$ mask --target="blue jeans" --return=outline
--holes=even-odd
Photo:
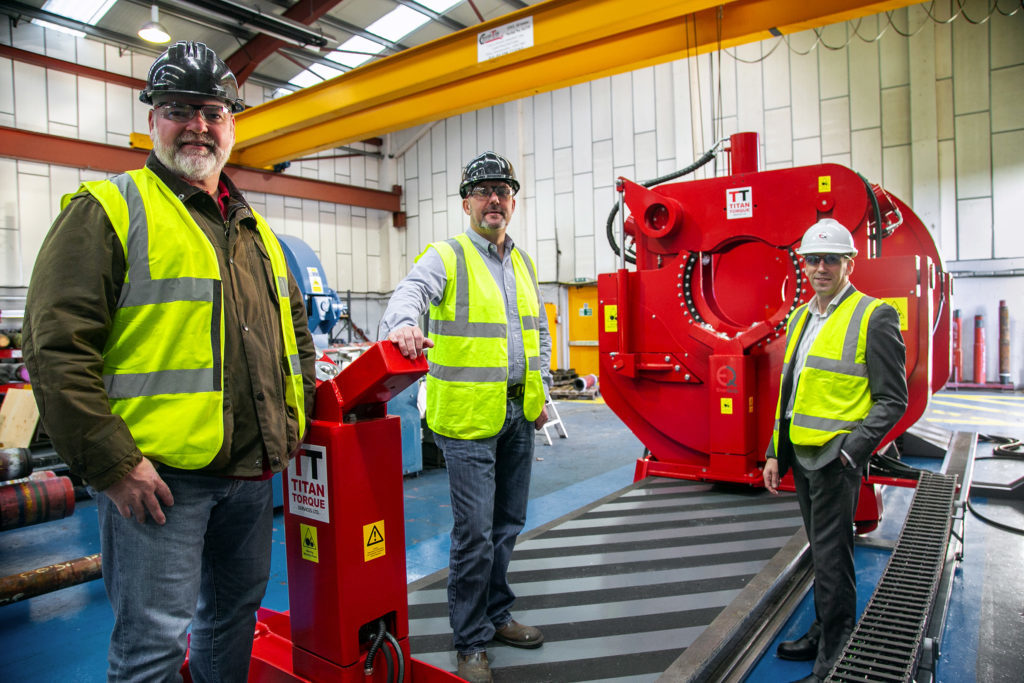
[[[451,535],[450,567],[448,581],[448,604],[455,648],[461,655],[484,651],[495,630],[511,620],[510,608],[516,597],[508,584],[506,573],[516,539],[525,523],[535,437],[533,424],[523,417],[521,399],[509,401],[505,422],[497,435],[488,439],[462,440],[435,435],[435,440],[443,451],[448,472],[454,525]]]
[[[145,524],[121,517],[112,501],[101,493],[98,497],[103,579],[116,618],[108,653],[108,681],[181,681],[179,671],[185,657],[187,628],[191,622],[190,671],[193,681],[246,681],[254,634],[255,612],[263,598],[269,576],[273,514],[271,481],[246,481],[206,476],[161,466],[159,472],[174,496],[174,506],[164,507],[167,523],[159,526],[149,517]]]

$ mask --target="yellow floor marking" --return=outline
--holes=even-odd
[[[1006,407],[1000,408],[981,406],[983,405],[973,405],[967,406],[953,402],[941,400],[935,400],[936,404],[959,408],[966,410],[988,412],[996,413],[1005,415],[1008,414],[1017,414],[1013,411],[1008,411]],[[1024,415],[1022,415],[1022,419],[1024,419]]]
[[[1010,404],[1019,403],[1024,403],[1024,396],[1012,395],[971,395],[959,393],[942,392],[935,395],[936,398],[953,399],[969,402],[983,402],[999,404],[1010,403]]]

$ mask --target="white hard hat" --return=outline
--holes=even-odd
[[[804,233],[800,246],[795,250],[799,255],[814,254],[824,254],[831,253],[849,255],[854,258],[858,252],[854,244],[852,235],[849,230],[839,222],[831,218],[820,219]]]

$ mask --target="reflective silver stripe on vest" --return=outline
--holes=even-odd
[[[867,377],[867,369],[866,364],[861,364],[844,360],[836,360],[808,355],[805,362],[805,367],[818,369],[840,374],[859,377]]]
[[[170,394],[213,392],[215,389],[213,369],[205,369],[173,370],[156,371],[151,373],[141,373],[104,375],[103,380],[109,399],[119,399]]]
[[[529,356],[527,359],[527,371],[540,371],[541,368],[540,363],[540,356]]]
[[[792,424],[799,427],[832,433],[843,430],[850,431],[859,425],[860,421],[854,421],[816,417],[794,413],[792,420]]]
[[[445,241],[452,247],[456,261],[456,288],[455,317],[454,321],[430,321],[429,331],[444,335],[481,338],[507,338],[507,323],[475,322],[469,322],[469,279],[467,259],[463,244],[454,238]]]
[[[120,308],[183,301],[200,301],[209,302],[213,300],[214,290],[213,281],[209,279],[193,278],[132,281],[124,283],[118,304]]]
[[[111,178],[111,182],[117,187],[127,204],[129,216],[129,226],[127,232],[127,257],[132,269],[131,278],[141,280],[151,280],[151,273],[148,257],[149,250],[148,239],[148,221],[142,196],[133,178],[127,172]],[[122,297],[126,294],[122,290]]]
[[[287,276],[282,276],[278,278],[278,292],[279,296],[283,297],[288,296],[289,292],[287,282]]]
[[[441,365],[433,362],[428,362],[430,375],[436,379],[453,382],[470,382],[474,383],[491,382],[503,382],[507,380],[507,369],[491,367],[454,367]]]
[[[829,359],[808,354],[804,367],[809,367],[846,375],[858,377],[867,377],[866,363],[857,363],[857,353],[860,335],[860,329],[863,318],[868,308],[874,300],[872,297],[862,295],[857,303],[846,330],[843,342],[842,352],[840,360]]]
[[[291,375],[301,375],[301,364],[299,355],[296,353],[288,356],[291,368]]]
[[[447,321],[430,319],[428,327],[429,332],[449,336],[456,336],[482,338],[505,338],[507,334],[507,325],[503,323],[472,323],[461,321]]]
[[[134,179],[126,173],[111,178],[111,183],[115,185],[127,204],[129,219],[126,242],[126,258],[130,271],[122,288],[117,308],[183,301],[198,301],[213,302],[215,293],[214,280],[198,278],[152,279],[151,269],[149,261],[148,220],[141,193]]]
[[[539,329],[539,317],[526,315],[527,316],[521,316],[522,329],[525,331],[530,330],[534,330]]]

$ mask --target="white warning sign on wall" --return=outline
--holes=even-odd
[[[288,472],[288,489],[286,499],[289,511],[294,514],[329,524],[329,496],[326,466],[326,447],[309,444],[302,444],[298,455],[290,462]]]
[[[748,186],[739,188],[729,188],[726,190],[727,212],[727,219],[734,219],[752,217],[752,188]]]

